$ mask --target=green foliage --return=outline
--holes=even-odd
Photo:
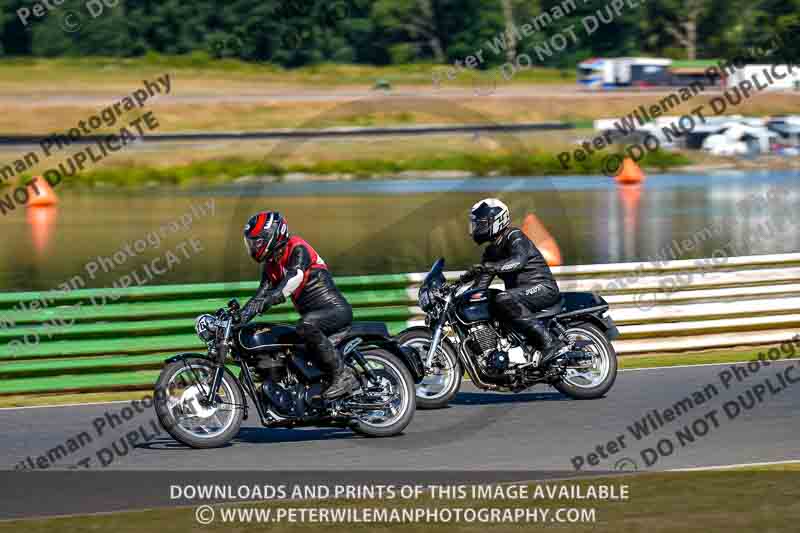
[[[692,11],[697,28],[697,58],[730,57],[743,46],[756,45],[778,33],[787,45],[786,57],[799,57],[800,0],[652,0],[624,5],[619,16],[587,35],[582,22],[606,9],[609,0],[568,1],[564,0],[365,0],[191,0],[119,0],[114,6],[90,13],[86,0],[65,0],[41,17],[30,16],[24,25],[16,11],[34,7],[32,0],[0,0],[0,56],[75,56],[148,57],[152,54],[187,56],[192,64],[199,67],[210,61],[233,59],[292,67],[328,62],[348,62],[379,65],[418,62],[451,63],[483,50],[485,69],[508,61],[505,51],[494,52],[488,44],[501,41],[507,22],[502,5],[511,5],[512,21],[518,28],[543,14],[553,15],[559,8],[568,11],[532,33],[516,40],[516,52],[530,55],[534,65],[573,69],[576,62],[591,56],[654,55],[685,59],[688,45],[679,38]],[[554,35],[572,30],[576,36],[565,49],[549,55],[540,53]],[[93,0],[95,7],[103,0]]]
[[[688,165],[691,164],[691,160],[683,154],[659,150],[655,150],[646,153],[638,163],[640,166],[647,167],[656,168],[663,171],[672,167]]]
[[[323,161],[307,164],[279,165],[266,160],[257,160],[234,157],[201,161],[178,167],[157,168],[128,164],[92,170],[79,174],[68,183],[93,186],[108,185],[127,187],[134,187],[158,185],[182,185],[199,182],[216,183],[229,182],[242,177],[273,176],[280,178],[289,173],[301,173],[311,175],[348,175],[361,179],[390,176],[409,171],[424,172],[447,171],[463,171],[478,176],[498,175],[531,177],[548,175],[603,174],[602,155],[588,158],[565,170],[558,161],[556,153],[539,151],[518,154],[479,152],[459,153],[438,157],[410,157],[406,159],[360,159]],[[685,165],[691,162],[686,156],[670,152],[656,151],[647,154],[639,163],[643,167],[665,170],[672,167]]]
[[[195,180],[210,182],[227,182],[245,176],[270,175],[283,175],[286,171],[278,166],[262,160],[248,160],[241,158],[221,158],[192,163],[188,165],[177,167],[157,168],[133,165],[125,165],[96,169],[76,175],[75,181],[91,186],[102,185],[131,186],[167,185],[183,185]]]

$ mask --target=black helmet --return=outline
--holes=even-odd
[[[488,198],[480,201],[473,205],[470,215],[470,232],[473,239],[477,244],[482,244],[494,238],[509,226],[510,222],[510,213],[508,207],[498,199]]]
[[[257,262],[262,262],[266,259],[271,257],[287,243],[289,235],[287,221],[279,212],[265,211],[252,216],[244,228],[244,242],[250,256]]]

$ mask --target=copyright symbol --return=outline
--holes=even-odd
[[[63,31],[71,33],[81,30],[81,24],[82,22],[80,16],[77,12],[73,11],[66,11],[61,19],[61,23],[60,25]]]
[[[604,174],[610,177],[616,177],[622,165],[623,161],[623,157],[618,154],[611,154],[604,157],[602,163],[602,170]]]
[[[657,291],[652,292],[652,300],[648,306],[645,300],[645,296],[651,293],[637,293],[635,297],[636,302],[639,309],[643,311],[648,311],[655,307],[657,299]]]
[[[213,508],[209,505],[205,505],[197,508],[195,512],[195,518],[198,523],[202,525],[209,525],[214,521],[215,517],[215,512]]]
[[[638,471],[638,466],[635,461],[628,457],[624,457],[615,462],[614,469],[618,471]]]

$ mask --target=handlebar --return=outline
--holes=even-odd
[[[449,291],[456,291],[463,286],[468,284],[473,280],[465,280],[458,279],[451,282],[445,282],[441,287],[442,292]]]
[[[216,316],[220,321],[226,321],[232,318],[234,323],[241,323],[241,308],[239,302],[235,299],[231,299],[228,303],[227,307],[218,309]]]

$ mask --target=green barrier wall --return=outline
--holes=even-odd
[[[194,335],[194,318],[200,314],[214,312],[234,296],[243,301],[256,291],[257,282],[239,283],[147,286],[124,289],[88,289],[60,292],[0,293],[0,395],[16,394],[143,389],[151,387],[165,358],[177,352],[205,350],[204,344]],[[800,253],[726,258],[710,272],[709,259],[553,267],[562,291],[595,291],[606,297],[621,335],[614,343],[617,354],[680,352],[773,344],[795,339],[800,321]],[[354,307],[355,320],[385,322],[393,334],[418,321],[415,287],[422,277],[419,273],[336,278],[336,283]],[[263,321],[292,323],[298,317],[290,304],[282,304],[259,319]]]
[[[175,353],[186,351],[205,351],[205,346],[194,333],[194,320],[199,314],[216,311],[234,297],[245,300],[256,290],[257,282],[241,283],[148,286],[123,289],[87,289],[58,292],[0,293],[0,395],[16,394],[143,389],[152,386],[165,359]],[[353,305],[355,320],[383,321],[394,334],[406,327],[412,315],[410,307],[416,304],[409,289],[411,275],[379,275],[337,278],[337,285]],[[287,302],[269,311],[258,321],[291,323],[299,317]]]

